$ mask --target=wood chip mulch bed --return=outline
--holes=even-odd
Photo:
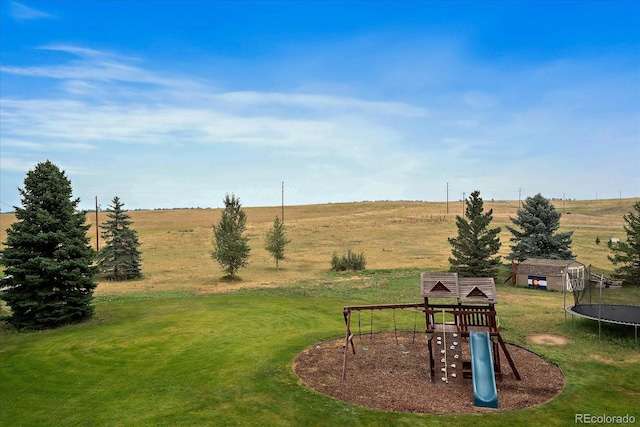
[[[344,337],[319,343],[304,350],[294,361],[293,369],[306,386],[319,392],[356,405],[387,411],[442,414],[500,412],[533,407],[547,402],[557,396],[566,384],[560,368],[524,348],[513,345],[507,345],[522,379],[516,380],[504,355],[500,355],[503,378],[497,382],[499,409],[491,409],[474,406],[473,386],[470,379],[465,379],[462,384],[445,384],[441,380],[430,382],[428,364],[428,348],[423,335],[412,342],[412,337],[400,335],[399,346],[393,333],[378,333],[373,335],[372,342],[364,342],[368,350],[363,350],[363,343],[354,337],[356,355],[349,350],[346,381],[342,382],[343,352]],[[462,359],[469,359],[468,343],[463,348]],[[402,354],[408,350],[410,354]]]

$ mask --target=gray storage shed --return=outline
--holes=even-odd
[[[516,280],[516,286],[562,291],[568,280],[575,278],[582,278],[586,277],[586,269],[585,265],[574,260],[557,260],[529,258],[517,265]]]

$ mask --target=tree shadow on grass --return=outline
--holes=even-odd
[[[239,283],[243,281],[243,280],[240,276],[234,275],[226,275],[221,277],[220,277],[219,281],[225,283]]]

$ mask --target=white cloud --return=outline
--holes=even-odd
[[[119,82],[172,87],[176,88],[191,82],[164,77],[160,73],[151,72],[135,65],[136,59],[93,49],[63,45],[45,45],[37,49],[69,53],[77,58],[64,65],[52,65],[27,67],[5,66],[0,67],[1,72],[30,77],[40,77],[71,81],[77,84],[81,82]]]
[[[218,94],[216,98],[233,104],[246,106],[257,105],[278,105],[316,110],[356,110],[368,113],[390,116],[422,117],[429,116],[426,109],[405,103],[393,102],[368,101],[349,97],[301,93],[254,92],[243,91],[241,92],[229,92]]]
[[[33,162],[26,160],[22,160],[14,157],[3,155],[0,160],[0,164],[4,172],[10,171],[15,172],[20,172],[25,173],[28,171],[33,169],[35,165]]]
[[[56,19],[55,15],[27,6],[24,4],[14,1],[10,1],[10,14],[13,19],[17,21],[22,21],[44,19]]]
[[[29,78],[49,78],[57,85],[49,97],[2,98],[0,118],[4,170],[26,172],[45,154],[82,180],[77,187],[91,197],[103,191],[120,195],[132,207],[208,206],[219,201],[226,191],[236,191],[249,205],[270,204],[267,187],[289,180],[300,203],[366,199],[443,199],[445,183],[450,181],[452,194],[480,190],[489,197],[515,198],[519,187],[530,188],[534,194],[563,186],[578,187],[587,196],[592,190],[582,185],[584,165],[594,151],[615,141],[622,150],[637,149],[637,112],[622,111],[618,116],[604,117],[597,105],[582,106],[586,100],[602,101],[621,85],[637,84],[637,77],[624,75],[620,82],[603,82],[595,73],[590,86],[569,77],[580,66],[563,64],[517,71],[510,75],[483,65],[481,80],[493,80],[491,91],[471,78],[465,87],[448,87],[386,101],[330,92],[254,90],[224,90],[199,78],[147,69],[142,60],[66,44],[42,47],[74,56],[66,63],[34,67],[3,66],[0,71]],[[599,152],[599,162],[619,162],[607,184],[632,170],[633,152],[622,155]],[[534,174],[532,164],[556,169]],[[474,64],[468,64],[464,72],[473,76]]]
[[[64,141],[68,144],[107,142],[114,143],[170,144],[176,142],[205,144],[228,143],[264,148],[284,148],[303,157],[332,152],[337,157],[348,156],[354,159],[366,151],[366,147],[398,133],[379,122],[380,118],[398,117],[412,119],[427,117],[427,110],[406,103],[371,101],[333,95],[244,91],[240,92],[220,92],[210,86],[178,77],[159,77],[156,73],[123,63],[124,59],[94,50],[69,46],[47,46],[46,49],[65,51],[83,57],[78,63],[35,67],[3,67],[2,72],[35,77],[47,77],[60,80],[68,96],[49,99],[5,99],[2,108],[4,133],[14,138],[35,141],[47,138],[56,141],[59,148]],[[143,83],[146,87],[122,86],[121,83]]]
[[[10,147],[22,149],[30,151],[45,151],[47,148],[45,144],[39,143],[7,137],[2,139],[2,147]]]

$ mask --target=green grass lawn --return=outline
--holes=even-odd
[[[196,426],[335,426],[444,425],[451,426],[538,425],[553,426],[574,425],[574,413],[618,415],[631,414],[640,422],[640,350],[634,347],[633,328],[606,325],[599,342],[597,323],[577,318],[575,332],[570,317],[565,325],[562,294],[499,286],[497,308],[505,340],[528,347],[561,366],[568,384],[558,398],[540,407],[507,413],[445,416],[381,412],[346,404],[303,387],[290,367],[297,354],[314,343],[344,335],[343,305],[419,301],[419,270],[409,269],[327,274],[286,286],[197,296],[185,291],[98,296],[95,316],[90,322],[43,332],[20,333],[4,330],[0,334],[0,426],[163,426],[191,425]],[[526,336],[533,332],[550,332],[568,336],[572,341],[566,346],[527,345]],[[640,290],[606,290],[615,298],[640,305]]]

